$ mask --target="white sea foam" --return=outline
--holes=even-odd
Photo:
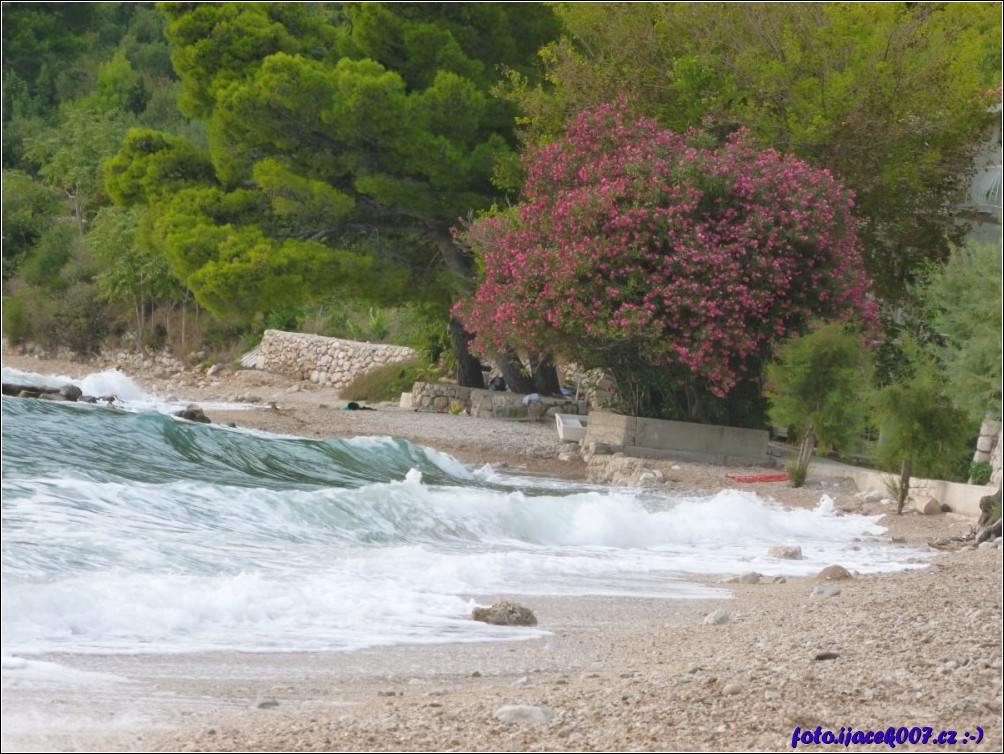
[[[115,406],[124,410],[137,411],[154,411],[166,414],[173,414],[189,405],[188,401],[169,400],[148,392],[138,385],[127,373],[117,369],[110,369],[88,375],[82,378],[74,378],[67,376],[37,374],[3,366],[0,372],[4,383],[56,388],[71,384],[80,388],[83,394],[97,398],[113,397]],[[222,402],[202,402],[198,404],[205,410],[237,410],[253,408],[250,404]]]
[[[841,514],[825,495],[815,510],[786,509],[746,492],[728,490],[712,495],[667,495],[648,491],[568,485],[558,480],[513,479],[488,468],[472,473],[444,453],[426,453],[428,480],[418,469],[404,470],[422,454],[390,438],[359,439],[340,447],[304,439],[293,443],[268,436],[175,431],[161,420],[108,421],[91,412],[76,412],[63,424],[60,413],[46,410],[44,426],[58,438],[55,448],[105,432],[121,442],[96,467],[93,441],[82,454],[15,455],[16,443],[4,443],[2,617],[5,671],[20,672],[22,659],[41,652],[102,653],[182,652],[215,649],[255,651],[342,650],[384,644],[519,638],[543,635],[540,629],[503,630],[468,620],[471,599],[497,595],[628,595],[667,598],[728,597],[726,589],[689,582],[690,574],[733,574],[754,570],[766,575],[806,575],[834,562],[861,573],[915,567],[922,555],[887,543],[875,518]],[[104,374],[87,385],[92,392],[113,389],[138,405],[149,399],[122,374]],[[805,559],[794,561],[767,558],[771,545],[800,545]],[[32,412],[23,406],[5,419],[5,439],[17,420],[30,437]],[[346,482],[308,475],[318,461],[337,464]]]
[[[79,479],[49,480],[35,495],[18,502],[20,531],[28,526],[45,546],[47,562],[38,562],[37,546],[23,562],[4,562],[3,627],[5,651],[26,654],[45,651],[108,652],[188,651],[239,646],[258,651],[349,649],[376,644],[498,638],[499,631],[467,621],[468,596],[482,594],[616,594],[671,597],[727,596],[723,591],[687,583],[686,573],[735,573],[754,569],[766,574],[807,574],[835,561],[862,572],[906,567],[904,552],[875,542],[848,549],[854,538],[869,540],[882,531],[871,518],[835,515],[824,504],[814,511],[782,509],[750,494],[732,491],[680,501],[623,491],[528,497],[524,492],[427,486],[414,469],[402,480],[353,489],[296,491],[242,490],[238,498],[223,488],[191,481],[160,485],[98,484]],[[800,562],[766,558],[770,544],[800,544],[806,557]]]

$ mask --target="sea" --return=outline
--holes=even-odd
[[[257,653],[342,652],[387,645],[532,639],[547,635],[547,627],[499,628],[469,620],[471,609],[504,595],[530,605],[538,596],[622,596],[677,600],[727,599],[727,585],[701,576],[758,572],[766,576],[804,576],[836,563],[858,572],[894,571],[923,565],[923,554],[890,542],[875,517],[842,514],[825,494],[815,509],[788,509],[740,488],[709,494],[600,487],[467,465],[440,451],[389,436],[311,439],[188,422],[171,415],[182,406],[146,392],[122,371],[106,371],[80,379],[3,369],[3,382],[46,385],[77,384],[88,395],[117,397],[112,405],[2,397],[2,650],[5,669],[44,655],[172,654],[221,650]],[[805,559],[784,561],[766,556],[772,545],[799,545]],[[240,405],[203,405],[207,411]]]

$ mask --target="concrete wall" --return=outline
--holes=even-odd
[[[994,494],[996,487],[989,485],[980,486],[944,481],[910,477],[910,495],[928,495],[949,506],[955,512],[976,517],[980,516],[979,503],[981,497]],[[860,491],[875,491],[887,493],[885,482],[891,477],[899,478],[897,474],[851,466],[830,460],[816,458],[810,463],[808,475],[810,479],[828,478],[833,479],[851,479]]]
[[[258,350],[258,365],[262,369],[338,389],[345,387],[357,376],[380,366],[405,361],[415,356],[415,352],[410,348],[390,345],[364,343],[301,333],[292,333],[275,330],[266,330]]]
[[[620,452],[639,457],[670,458],[728,464],[773,464],[773,459],[768,453],[769,432],[765,431],[634,417],[594,410],[590,415],[584,442],[587,451],[603,445],[611,452]]]

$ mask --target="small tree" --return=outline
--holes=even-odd
[[[1002,377],[1002,309],[1001,305],[1002,277],[1002,245],[1000,240],[992,244],[971,240],[964,246],[953,249],[948,262],[930,275],[919,293],[931,325],[942,340],[933,349],[944,366],[946,377],[945,394],[974,421],[980,421],[988,414],[997,420],[1001,419]]]
[[[756,149],[742,133],[717,146],[701,134],[677,135],[646,119],[632,120],[621,102],[581,113],[558,140],[525,155],[525,201],[514,209],[479,219],[462,235],[484,262],[484,278],[472,299],[458,306],[459,317],[477,334],[476,348],[487,355],[508,348],[552,352],[587,367],[602,366],[613,372],[633,414],[660,415],[668,403],[677,405],[682,418],[701,421],[703,401],[751,392],[759,397],[761,369],[777,340],[804,332],[811,319],[834,320],[869,311],[849,194],[829,174],[770,150]]]
[[[817,440],[832,449],[848,450],[862,433],[866,419],[865,396],[869,385],[871,366],[869,354],[861,343],[861,337],[837,322],[818,327],[806,335],[790,340],[777,351],[777,361],[767,366],[765,390],[770,402],[769,416],[774,425],[796,428],[803,439],[799,461],[791,472],[794,486],[800,486]]]
[[[967,444],[974,428],[973,423],[945,396],[945,376],[938,363],[914,344],[907,344],[906,352],[912,357],[908,373],[901,379],[875,391],[871,400],[881,432],[877,458],[881,466],[891,471],[899,470],[901,480],[894,486],[898,499],[897,513],[901,513],[908,497],[910,476],[914,474],[936,478],[964,478],[970,453]]]
[[[148,310],[158,300],[174,295],[180,298],[182,288],[170,272],[167,260],[163,255],[140,246],[135,239],[141,213],[137,208],[106,207],[99,210],[86,237],[86,241],[95,257],[104,264],[96,278],[99,294],[105,301],[126,303],[131,306],[135,318],[137,342],[141,350],[145,349]]]

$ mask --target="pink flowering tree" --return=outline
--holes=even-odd
[[[638,414],[750,424],[750,407],[760,401],[761,370],[777,342],[804,332],[810,320],[843,320],[856,315],[871,316],[849,193],[826,171],[815,170],[796,158],[756,148],[743,132],[718,145],[700,133],[676,134],[647,119],[633,119],[621,102],[581,113],[558,140],[524,155],[524,201],[514,208],[476,220],[459,234],[483,262],[483,278],[474,296],[457,304],[456,313],[476,336],[475,347],[486,355],[507,348],[550,352],[588,367],[603,366],[615,374],[625,410]]]

